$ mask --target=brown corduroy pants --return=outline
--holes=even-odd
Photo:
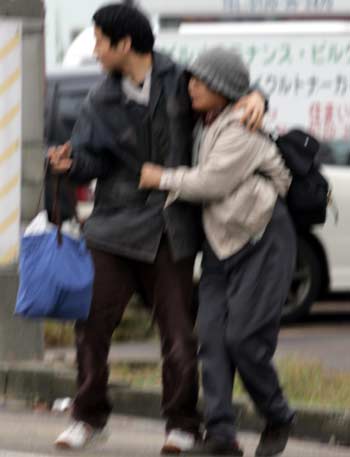
[[[155,262],[150,264],[130,259],[91,248],[95,269],[94,293],[90,315],[87,321],[78,321],[75,326],[77,353],[78,375],[78,389],[73,408],[74,419],[83,421],[95,427],[104,427],[112,409],[107,395],[108,373],[108,356],[113,332],[120,322],[124,311],[133,293],[137,291],[141,294],[147,307],[154,310],[154,317],[160,332],[163,363],[162,376],[163,385],[162,412],[166,420],[166,429],[179,428],[188,431],[197,432],[199,425],[199,416],[196,408],[198,395],[197,344],[193,330],[195,319],[192,297],[193,283],[193,258],[187,259],[177,262],[173,262],[166,238],[163,238]]]

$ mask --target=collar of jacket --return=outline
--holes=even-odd
[[[170,71],[173,70],[176,64],[171,60],[171,58],[164,54],[159,53],[155,51],[154,53],[153,51],[153,74],[156,74],[161,75]]]
[[[206,126],[210,126],[218,117],[226,108],[227,106],[226,104],[225,106],[218,109],[215,109],[205,113],[203,116],[203,124]]]
[[[162,75],[172,70],[175,66],[175,63],[166,55],[155,51],[153,52],[152,67],[152,77],[155,75]],[[118,72],[115,72],[110,75],[111,79],[120,84],[121,78],[122,78],[122,74]]]
[[[151,117],[153,118],[159,101],[163,90],[164,84],[161,82],[165,75],[174,70],[175,64],[169,57],[163,54],[154,51],[153,56],[152,81],[151,86],[150,101],[149,106]]]

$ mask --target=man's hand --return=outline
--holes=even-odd
[[[142,168],[141,173],[139,188],[143,189],[150,188],[155,188],[155,189],[159,188],[160,184],[161,177],[163,173],[164,169],[163,167],[150,163],[145,163]]]
[[[59,174],[68,172],[72,165],[72,159],[70,158],[72,150],[71,144],[68,142],[63,145],[55,147],[50,147],[48,151],[48,158],[49,158],[52,171]]]
[[[244,113],[240,121],[243,124],[250,130],[254,131],[262,127],[262,123],[265,112],[265,99],[259,91],[253,91],[253,92],[243,97],[234,105],[234,109],[243,109]]]

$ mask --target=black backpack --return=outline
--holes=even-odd
[[[308,133],[301,130],[296,129],[290,131],[283,135],[277,136],[270,135],[271,139],[275,142],[287,166],[290,170],[292,175],[292,182],[286,198],[287,205],[297,229],[308,229],[312,225],[325,223],[326,219],[327,208],[330,198],[330,187],[328,181],[321,173],[316,158],[320,146],[318,141]]]

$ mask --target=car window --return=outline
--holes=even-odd
[[[78,91],[72,91],[62,90],[58,95],[56,110],[57,121],[56,126],[56,133],[61,143],[66,141],[70,138],[74,125],[76,121],[81,108],[81,106],[88,92],[82,90]]]
[[[336,141],[325,142],[321,143],[319,153],[319,160],[322,164],[344,166],[350,166],[350,141],[340,140],[334,140]]]

